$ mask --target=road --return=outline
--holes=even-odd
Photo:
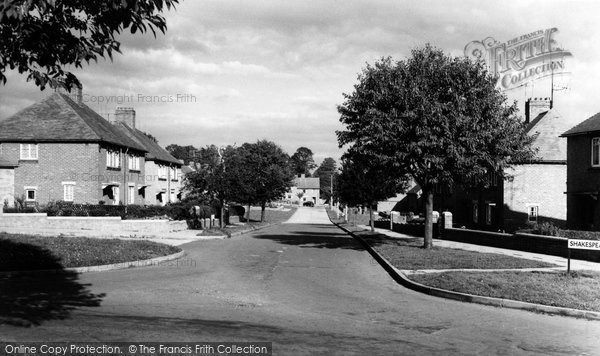
[[[458,354],[589,355],[600,354],[600,322],[581,320],[459,302],[424,295],[398,286],[357,242],[329,223],[322,208],[302,208],[288,223],[225,240],[196,241],[182,246],[188,255],[177,263],[115,271],[82,274],[63,283],[58,296],[46,291],[63,276],[27,281],[29,288],[24,302],[15,303],[12,315],[35,322],[35,326],[0,325],[0,334],[5,341],[45,340],[62,341],[273,341],[275,355],[301,354],[446,355]],[[13,282],[14,289],[26,283]]]

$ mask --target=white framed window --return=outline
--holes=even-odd
[[[170,167],[170,179],[173,181],[177,181],[178,179],[178,171],[177,167]]]
[[[25,200],[28,201],[36,201],[37,199],[37,187],[27,186],[25,188],[24,186],[25,196]]]
[[[36,144],[20,144],[20,159],[23,160],[37,160],[38,158],[38,145]]]
[[[116,150],[107,150],[107,167],[116,168],[120,168],[120,152]]]
[[[597,137],[592,139],[591,151],[591,165],[594,167],[600,167],[600,138]]]
[[[139,171],[140,169],[140,159],[138,156],[130,155],[128,157],[128,166],[129,170],[134,170]]]
[[[62,183],[63,187],[63,200],[67,202],[73,202],[74,200],[74,191],[75,183],[73,182],[64,182]]]
[[[531,204],[527,206],[528,216],[528,221],[533,222],[537,222],[539,213],[539,205],[535,204]]]
[[[167,166],[159,165],[158,168],[158,178],[161,179],[167,179],[168,172],[168,168]]]
[[[478,202],[474,200],[473,202],[472,200],[472,219],[474,223],[478,223],[479,221],[478,217],[479,213]]]
[[[135,204],[135,201],[136,189],[135,185],[130,183],[128,187],[128,204]]]
[[[116,185],[112,187],[113,199],[113,205],[119,205],[120,199],[120,191],[119,186],[116,186]]]

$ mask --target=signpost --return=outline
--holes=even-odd
[[[567,272],[570,273],[570,265],[571,253],[571,249],[575,249],[596,250],[600,250],[600,240],[588,240],[572,239],[568,239],[568,268]]]

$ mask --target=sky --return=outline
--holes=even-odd
[[[202,146],[237,144],[264,139],[274,141],[291,155],[300,146],[310,147],[318,164],[327,156],[338,160],[344,150],[338,147],[335,131],[343,129],[336,107],[344,102],[343,94],[352,92],[358,74],[366,65],[386,56],[398,60],[406,58],[412,49],[429,43],[454,56],[461,56],[468,42],[491,37],[501,42],[535,31],[554,27],[559,30],[554,37],[559,46],[573,54],[565,60],[564,74],[555,77],[554,107],[562,115],[567,129],[600,111],[597,89],[600,78],[600,68],[597,64],[600,57],[598,14],[600,3],[593,1],[531,1],[523,0],[481,1],[477,0],[395,1],[312,0],[298,1],[184,0],[172,11],[165,13],[168,29],[166,34],[124,34],[120,36],[122,55],[116,55],[113,61],[102,59],[74,72],[83,84],[84,102],[107,119],[119,105],[136,109],[136,127],[155,136],[164,147],[170,144]],[[41,91],[21,73],[7,72],[8,83],[0,88],[0,120],[51,94],[51,88]],[[545,78],[506,92],[509,102],[516,100],[521,109],[527,97],[549,97],[551,84]]]

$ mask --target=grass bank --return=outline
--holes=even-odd
[[[181,251],[181,248],[148,241],[137,240],[103,239],[98,239],[82,237],[51,237],[0,233],[0,271],[54,269],[101,265],[142,260],[169,255]]]
[[[413,275],[409,275],[410,280],[429,286],[459,292],[492,297],[515,300],[553,306],[570,308],[600,312],[600,272],[593,271],[579,271],[568,274],[564,272],[553,273],[549,272],[450,272]]]
[[[261,210],[253,207],[250,211],[250,217],[249,222],[237,225],[230,225],[221,230],[226,234],[230,234],[239,231],[246,230],[250,227],[259,227],[267,225],[279,223],[283,222],[287,220],[293,215],[297,208],[298,207],[286,207],[283,209],[269,209],[265,210],[265,216],[262,222],[260,220],[261,214]]]

